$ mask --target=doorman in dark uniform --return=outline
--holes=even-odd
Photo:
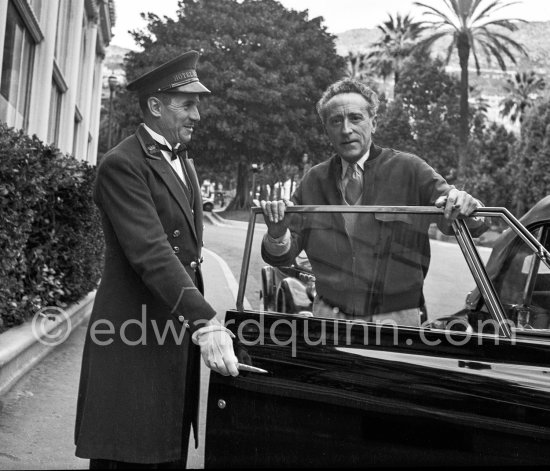
[[[75,434],[76,456],[90,459],[90,468],[180,468],[186,465],[189,435],[192,423],[197,444],[200,354],[209,368],[223,375],[238,376],[237,361],[233,349],[232,334],[215,319],[216,313],[203,296],[203,282],[201,273],[203,224],[201,193],[193,161],[187,157],[186,147],[200,118],[198,109],[200,98],[210,92],[199,80],[195,69],[199,54],[195,51],[189,51],[129,83],[127,89],[137,93],[144,120],[136,132],[107,153],[100,164],[94,191],[94,199],[100,210],[106,243],[105,266],[89,323],[84,349],[77,408]]]

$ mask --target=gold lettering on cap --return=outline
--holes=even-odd
[[[197,78],[197,75],[195,70],[191,70],[189,71],[184,71],[177,74],[173,76],[172,81],[173,82],[177,82],[182,81],[186,79],[193,78]]]

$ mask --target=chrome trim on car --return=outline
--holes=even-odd
[[[467,226],[464,220],[454,220],[453,226],[457,239],[459,245],[470,269],[474,275],[474,279],[479,282],[479,288],[490,312],[493,318],[497,320],[500,334],[507,338],[511,338],[511,330],[503,308],[500,302],[493,285],[490,281],[485,269],[485,267],[473,242]]]

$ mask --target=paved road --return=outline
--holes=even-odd
[[[235,275],[235,277],[239,282],[241,272],[247,229],[247,223],[234,221],[229,225],[222,227],[209,225],[205,227],[204,238],[205,248],[209,248],[214,251],[222,257]],[[249,275],[247,279],[247,284],[246,297],[253,307],[259,306],[259,294],[261,287],[261,277],[260,279],[261,268],[266,264],[262,260],[260,254],[260,248],[261,240],[266,230],[265,224],[257,224],[253,242],[253,250],[250,259]],[[229,308],[234,308],[236,304],[232,304]]]

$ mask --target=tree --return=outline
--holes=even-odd
[[[540,199],[550,193],[550,99],[546,98],[528,109],[523,120],[521,137],[515,158],[511,161],[514,180],[513,194],[516,203],[515,210],[516,215],[520,216]]]
[[[460,144],[459,153],[458,174],[459,178],[463,175],[468,163],[469,113],[469,82],[468,69],[470,52],[473,56],[477,74],[480,75],[479,52],[483,53],[489,61],[493,56],[502,70],[506,70],[505,56],[515,64],[516,60],[512,51],[527,55],[524,47],[512,39],[505,31],[512,32],[518,29],[511,19],[491,19],[491,15],[512,3],[500,0],[493,0],[488,3],[483,0],[443,0],[448,11],[440,10],[432,6],[419,2],[414,3],[427,10],[423,14],[436,19],[426,21],[424,25],[430,25],[434,30],[429,36],[423,39],[419,43],[422,48],[430,46],[441,38],[450,37],[451,41],[447,50],[447,63],[455,49],[458,53],[461,72],[460,87],[460,115],[459,138]]]
[[[399,97],[388,103],[384,96],[380,101],[380,105],[378,111],[378,125],[375,134],[375,142],[379,145],[413,153],[417,153],[416,146],[416,142],[413,136],[411,121],[403,103]]]
[[[418,39],[424,28],[421,23],[415,22],[409,14],[402,16],[398,12],[395,17],[388,13],[389,20],[378,26],[382,34],[382,38],[378,41],[372,44],[373,50],[368,54],[368,59],[372,61],[372,66],[384,80],[393,73],[394,77],[394,84],[398,83],[404,60],[410,55]]]
[[[109,97],[102,98],[101,102],[100,119],[98,143],[98,162],[109,149],[108,141],[109,131],[109,124],[111,127],[111,146],[114,146],[129,134],[127,127],[121,128],[126,118],[122,115],[124,108],[120,106],[122,89],[121,85],[118,84],[113,95],[112,117],[109,121]]]
[[[366,53],[357,52],[355,53],[350,51],[346,57],[346,65],[349,78],[360,80],[364,78],[367,73],[368,69],[366,61],[367,57]]]
[[[540,77],[534,71],[528,72],[515,72],[514,79],[508,78],[504,87],[506,97],[502,100],[500,104],[502,108],[500,114],[504,117],[508,116],[514,124],[517,120],[521,124],[527,108],[531,107],[538,96],[538,92],[543,91],[546,85],[544,78]]]
[[[405,114],[409,116],[411,131],[415,144],[414,151],[423,158],[441,174],[451,181],[455,179],[458,160],[457,149],[457,139],[454,130],[459,121],[459,109],[458,105],[459,89],[459,84],[456,78],[448,74],[441,59],[431,59],[418,50],[408,59],[404,63],[402,77],[394,91],[402,104]]]
[[[151,13],[147,14],[148,25],[146,30],[133,32],[134,39],[143,48],[143,52],[132,52],[127,55],[126,70],[129,80],[175,56],[186,50],[194,49],[202,53],[198,65],[198,74],[213,94],[203,98],[201,105],[201,122],[191,144],[191,156],[200,158],[199,172],[206,168],[222,170],[228,167],[237,168],[237,194],[232,204],[235,209],[249,207],[249,171],[251,163],[270,162],[297,164],[303,153],[324,158],[328,145],[315,110],[315,104],[324,89],[333,81],[344,75],[345,61],[336,54],[334,38],[322,24],[322,18],[308,19],[308,12],[290,11],[274,0],[180,0],[177,20],[166,18],[162,19]],[[127,103],[127,122],[135,126],[135,104]]]
[[[477,128],[473,135],[472,153],[477,157],[470,167],[465,184],[467,189],[487,206],[503,206],[513,208],[514,198],[513,192],[509,190],[516,185],[516,176],[512,170],[511,163],[516,150],[517,141],[513,133],[500,124],[486,121]]]

